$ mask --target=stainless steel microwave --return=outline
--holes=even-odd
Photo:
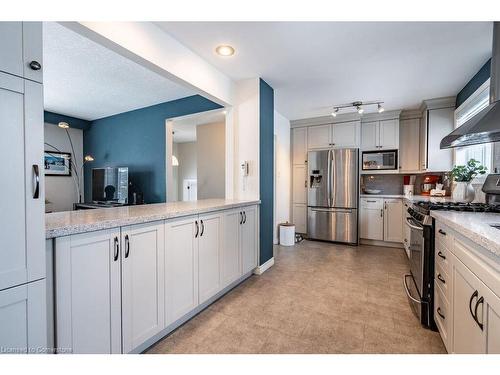
[[[382,151],[362,151],[362,170],[394,170],[398,169],[398,150],[386,150]]]

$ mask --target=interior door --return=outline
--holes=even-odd
[[[330,163],[331,167],[330,176],[331,176],[332,206],[336,208],[358,208],[358,149],[336,149],[331,152],[332,158]]]
[[[199,301],[200,305],[221,290],[220,273],[220,264],[221,250],[223,246],[222,231],[222,213],[216,213],[214,214],[200,215],[199,218],[200,227],[198,257],[198,266],[199,274],[198,279]]]
[[[165,224],[165,301],[166,326],[171,324],[193,309],[198,306],[198,237],[199,233],[198,216],[191,216],[186,218],[167,220]]]
[[[164,249],[165,243],[163,222],[156,222],[123,227],[121,233],[122,250],[121,254],[122,268],[122,317],[123,353],[128,353],[162,330],[165,326],[164,321]]]

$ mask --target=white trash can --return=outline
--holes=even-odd
[[[288,223],[284,223],[280,224],[279,229],[279,235],[280,245],[285,246],[294,246],[295,242],[295,225],[287,222]]]

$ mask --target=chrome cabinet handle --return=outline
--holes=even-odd
[[[198,221],[196,219],[195,223],[196,227],[195,239],[196,238],[198,237],[199,231]]]
[[[438,251],[437,255],[443,259],[445,260],[446,259],[446,255],[445,257],[441,251]]]
[[[130,250],[130,243],[128,233],[125,237],[125,258],[128,258]]]
[[[484,298],[481,296],[476,303],[474,311],[474,314],[475,320],[481,330],[483,330],[483,326],[484,327],[483,323],[480,323],[478,319],[477,314],[478,307],[480,304],[484,304]]]
[[[200,220],[201,228],[200,238],[201,237],[202,237],[204,233],[204,225],[203,220]]]
[[[437,313],[444,321],[445,317],[442,313],[440,307],[438,307],[437,309]]]
[[[40,195],[40,181],[39,170],[39,166],[35,164],[32,165],[33,175],[33,179],[34,183],[33,188],[33,199],[38,199]]]
[[[114,261],[117,261],[119,256],[119,244],[118,237],[114,237]]]
[[[446,232],[441,229],[439,229],[438,232],[444,236],[448,235],[447,234]]]
[[[246,211],[243,211],[244,220],[243,223],[244,225],[246,222],[246,218],[247,220],[246,215]]]
[[[444,285],[446,282],[444,278],[443,278],[441,274],[438,274],[437,276],[438,280],[442,282]]]
[[[41,69],[41,64],[37,61],[34,60],[29,63],[29,67],[33,70],[37,71]]]

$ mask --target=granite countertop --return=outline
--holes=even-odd
[[[400,198],[405,199],[412,202],[421,201],[429,201],[438,203],[448,202],[452,202],[454,201],[452,197],[448,196],[443,197],[423,195],[414,195],[410,197],[404,195],[376,194],[361,194],[360,197],[363,198]]]
[[[200,200],[187,202],[175,202],[108,208],[95,209],[49,213],[45,215],[45,219],[46,239],[99,230],[135,224],[186,216],[220,210],[234,208],[246,205],[259,204],[260,200],[237,200],[215,199]]]
[[[490,251],[495,255],[500,256],[500,229],[493,228],[489,224],[495,224],[500,225],[500,214],[494,213],[483,213],[448,211],[431,211],[431,216],[442,223],[459,232],[463,235],[479,245]]]

